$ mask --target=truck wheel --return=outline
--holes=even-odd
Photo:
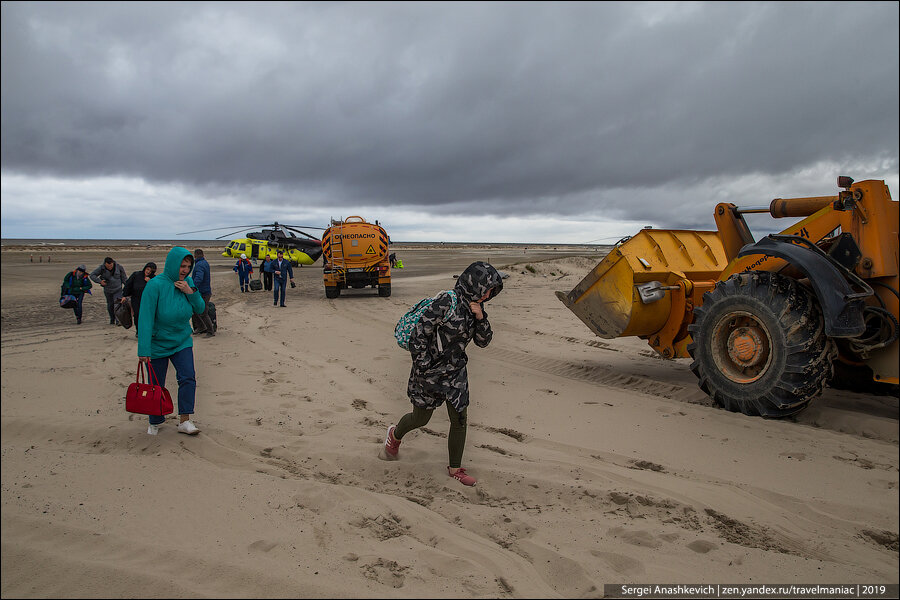
[[[378,286],[378,295],[381,297],[391,297],[391,284],[383,284]]]
[[[340,288],[335,286],[333,287],[327,287],[326,285],[325,290],[326,298],[331,299],[339,297],[340,293]]]
[[[832,373],[836,345],[824,335],[824,321],[815,296],[793,279],[768,272],[749,272],[736,275],[704,294],[703,304],[694,310],[694,322],[687,327],[693,339],[687,348],[693,360],[690,368],[698,378],[700,386],[720,407],[753,416],[785,417],[803,410],[812,399],[820,395]]]

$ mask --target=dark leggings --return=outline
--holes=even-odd
[[[448,436],[449,466],[453,468],[460,468],[465,445],[467,421],[466,415],[467,409],[458,412],[450,403],[446,403],[447,410],[450,422],[450,431]],[[424,426],[429,422],[434,410],[414,406],[413,411],[403,416],[398,423],[394,431],[394,436],[398,441],[408,432]]]

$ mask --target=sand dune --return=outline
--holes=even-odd
[[[552,294],[570,289],[598,259],[550,248],[397,249],[408,268],[397,270],[390,299],[363,290],[326,301],[318,267],[299,269],[285,309],[274,308],[267,292],[240,294],[228,258],[211,258],[220,330],[215,338],[194,341],[198,375],[197,437],[178,435],[170,418],[157,437],[146,436],[145,420],[124,412],[123,396],[137,365],[134,333],[106,325],[102,294],[86,299],[86,323],[76,326],[70,312],[54,307],[63,273],[81,261],[95,267],[106,253],[53,248],[53,263],[31,264],[27,251],[3,248],[2,306],[2,596],[77,597],[597,597],[607,583],[645,582],[720,583],[896,583],[898,578],[898,399],[832,390],[793,420],[768,421],[717,410],[699,390],[685,360],[661,361],[641,339],[597,339]],[[510,274],[502,294],[486,306],[496,335],[488,348],[469,347],[472,406],[464,464],[480,483],[468,489],[445,476],[447,417],[440,411],[426,427],[404,438],[399,462],[383,462],[376,457],[386,429],[410,408],[404,393],[410,361],[391,336],[395,321],[415,300],[453,286],[453,275],[474,260],[486,260]],[[152,258],[161,263],[166,249],[112,249],[130,273]]]

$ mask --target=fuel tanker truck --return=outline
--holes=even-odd
[[[665,358],[692,358],[690,366],[700,386],[722,408],[752,416],[783,417],[800,412],[830,384],[863,391],[883,391],[898,395],[898,307],[898,202],[892,200],[884,180],[853,181],[850,177],[839,177],[837,195],[773,200],[766,206],[742,208],[730,203],[718,203],[714,212],[717,231],[645,229],[621,242],[570,291],[555,295],[599,337],[638,336]],[[755,241],[742,215],[765,212],[775,218],[803,218],[780,232]]]
[[[331,226],[325,230],[322,240],[323,262],[323,279],[327,298],[337,298],[343,289],[372,287],[377,289],[379,296],[387,297],[391,296],[391,271],[388,251],[389,239],[385,231],[378,222],[370,223],[359,216],[350,216],[345,219],[331,220]]]

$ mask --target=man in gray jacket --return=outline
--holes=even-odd
[[[117,263],[110,257],[106,257],[103,264],[102,264],[90,274],[90,279],[103,287],[107,305],[111,325],[116,325],[117,321],[115,315],[115,310],[116,306],[121,300],[123,296],[123,287],[127,279],[127,275],[123,266]]]

